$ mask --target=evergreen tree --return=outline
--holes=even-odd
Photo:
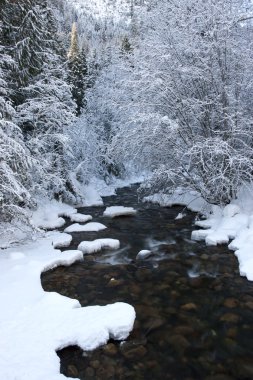
[[[87,79],[88,73],[88,69],[87,65],[86,56],[84,49],[80,50],[79,47],[77,30],[76,23],[74,23],[72,28],[71,39],[71,44],[70,49],[68,55],[69,79],[69,83],[71,84],[72,90],[72,95],[77,105],[77,114],[80,115],[81,111],[85,104],[85,91],[87,87],[88,77]]]

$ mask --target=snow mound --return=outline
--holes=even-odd
[[[70,345],[78,345],[84,350],[92,350],[105,343],[111,338],[120,340],[126,339],[133,327],[135,316],[135,312],[132,306],[122,303],[117,303],[101,307],[95,306],[82,308],[77,300],[71,299],[53,292],[44,292],[41,285],[40,276],[42,272],[58,265],[69,265],[78,260],[83,260],[83,254],[79,251],[66,251],[62,253],[54,248],[52,243],[63,239],[59,233],[47,233],[45,238],[19,247],[19,251],[9,248],[0,253],[0,303],[5,306],[1,308],[0,321],[1,351],[0,358],[0,379],[7,380],[62,380],[66,377],[59,373],[60,369],[60,361],[56,351]]]
[[[82,190],[84,199],[83,206],[87,207],[96,206],[103,206],[103,201],[98,191],[93,184],[88,184],[90,185],[84,186]]]
[[[37,210],[33,214],[31,218],[31,224],[37,228],[48,229],[53,229],[62,227],[65,223],[65,220],[61,217],[64,216],[69,217],[77,212],[77,210],[71,206],[54,200],[49,201],[47,200],[43,200],[45,201],[40,203]]]
[[[142,250],[137,254],[136,259],[138,260],[142,260],[147,258],[151,256],[152,254],[153,253],[149,250]]]
[[[137,212],[134,208],[130,207],[118,206],[110,206],[112,207],[107,207],[103,214],[105,216],[113,218],[119,216],[135,215]]]
[[[84,241],[79,244],[78,249],[79,250],[83,252],[85,254],[89,254],[101,251],[103,249],[109,248],[112,249],[117,249],[120,247],[120,243],[119,240],[107,238],[103,238],[105,239],[97,239],[93,241]]]
[[[72,222],[81,223],[85,223],[91,220],[92,220],[92,216],[90,215],[86,215],[78,213],[74,214],[73,213],[70,217],[70,219]]]
[[[97,232],[103,230],[107,228],[106,226],[100,223],[95,222],[91,222],[84,225],[81,225],[77,223],[71,225],[64,230],[64,232],[70,233],[75,232]]]
[[[68,234],[64,233],[60,233],[62,234],[57,234],[55,238],[53,240],[52,244],[54,248],[59,248],[68,247],[70,244],[72,240],[72,236]]]
[[[186,206],[190,210],[194,212],[203,211],[209,210],[210,206],[200,195],[198,192],[188,189],[183,189],[179,187],[171,194],[157,193],[150,196],[144,197],[143,202],[150,202],[156,204],[158,204],[163,207],[170,207],[176,205]]]

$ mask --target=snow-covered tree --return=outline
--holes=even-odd
[[[15,111],[9,99],[8,85],[6,81],[7,73],[15,64],[11,58],[3,52],[4,48],[0,46],[0,214],[2,219],[20,216],[24,214],[23,206],[30,204],[31,200],[29,190],[31,177],[27,174],[33,163],[33,161],[27,148],[24,142],[21,130],[13,121]]]
[[[48,195],[64,195],[67,181],[66,162],[71,155],[69,149],[69,143],[67,133],[68,128],[72,125],[75,119],[75,104],[72,99],[70,88],[63,76],[64,69],[59,58],[54,55],[51,60],[44,64],[41,72],[30,85],[23,89],[26,99],[24,103],[17,107],[17,121],[22,129],[26,131],[26,136],[27,144],[33,156],[37,158],[40,162],[41,170],[37,170],[34,174],[34,179],[41,189],[47,190]]]
[[[88,70],[86,56],[84,49],[80,50],[79,47],[77,29],[75,22],[72,27],[71,40],[71,45],[68,54],[69,81],[71,85],[72,89],[72,95],[77,105],[77,114],[80,114],[81,109],[85,106],[85,91],[87,87],[88,77],[87,79],[88,74]]]
[[[236,0],[200,1],[164,1],[153,2],[144,40],[133,64],[134,69],[130,79],[122,78],[120,92],[131,95],[124,103],[129,120],[127,129],[124,117],[121,131],[114,136],[111,150],[124,160],[131,155],[138,161],[145,161],[150,164],[152,169],[156,169],[154,180],[148,184],[150,189],[168,191],[172,186],[183,185],[196,189],[209,201],[215,203],[227,203],[234,197],[241,183],[252,179],[252,139],[251,135],[252,117],[252,74],[253,68],[252,43],[253,31],[251,23],[246,24],[241,22],[245,13],[244,3]],[[161,147],[154,144],[152,150],[150,136],[161,141]],[[174,122],[164,122],[164,117]],[[122,94],[119,105],[122,109]]]

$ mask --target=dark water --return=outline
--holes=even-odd
[[[77,298],[83,306],[97,304],[102,305],[119,301],[128,302],[135,307],[137,317],[134,329],[127,341],[123,343],[112,341],[105,346],[90,353],[84,353],[77,347],[70,347],[58,352],[61,359],[61,371],[65,376],[101,380],[110,379],[157,380],[164,379],[187,380],[227,380],[231,379],[246,380],[253,380],[253,283],[239,276],[237,258],[225,247],[206,247],[203,242],[197,243],[190,240],[195,214],[188,212],[184,219],[174,220],[183,207],[164,208],[154,205],[138,203],[135,186],[118,190],[117,196],[104,198],[105,206],[116,205],[132,206],[139,210],[136,216],[111,219],[100,217],[104,208],[79,209],[80,212],[92,214],[95,220],[103,223],[109,228],[98,233],[73,233],[73,241],[70,249],[76,249],[79,242],[96,238],[108,237],[119,239],[121,243],[121,250],[114,252],[106,251],[85,257],[84,262],[75,264],[68,268],[60,267],[42,275],[42,285],[46,291],[55,291],[72,298]],[[144,261],[135,260],[136,254],[142,249],[152,249],[154,256]]]

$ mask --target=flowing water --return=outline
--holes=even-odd
[[[46,291],[56,291],[69,297],[78,299],[82,306],[112,303],[119,301],[127,302],[134,306],[137,314],[134,330],[125,342],[110,341],[107,345],[92,352],[83,352],[77,347],[70,347],[57,352],[61,360],[61,372],[66,376],[89,380],[93,379],[100,380],[112,379],[151,380],[173,379],[178,380],[253,380],[253,283],[239,276],[237,259],[225,246],[213,247],[206,247],[204,243],[191,241],[191,233],[194,228],[195,213],[186,212],[184,219],[174,220],[183,207],[162,208],[156,205],[138,203],[137,194],[137,186],[118,190],[117,195],[104,198],[104,206],[119,205],[135,207],[138,211],[137,215],[112,219],[102,217],[103,207],[81,208],[79,212],[92,214],[93,220],[104,223],[108,228],[98,233],[72,233],[73,241],[69,249],[76,249],[81,240],[92,240],[96,238],[110,237],[121,240],[121,248],[117,251],[105,251],[84,257],[84,261],[68,267],[59,267],[42,275],[42,285]],[[146,260],[136,260],[137,253],[143,249],[149,249],[155,254]]]

